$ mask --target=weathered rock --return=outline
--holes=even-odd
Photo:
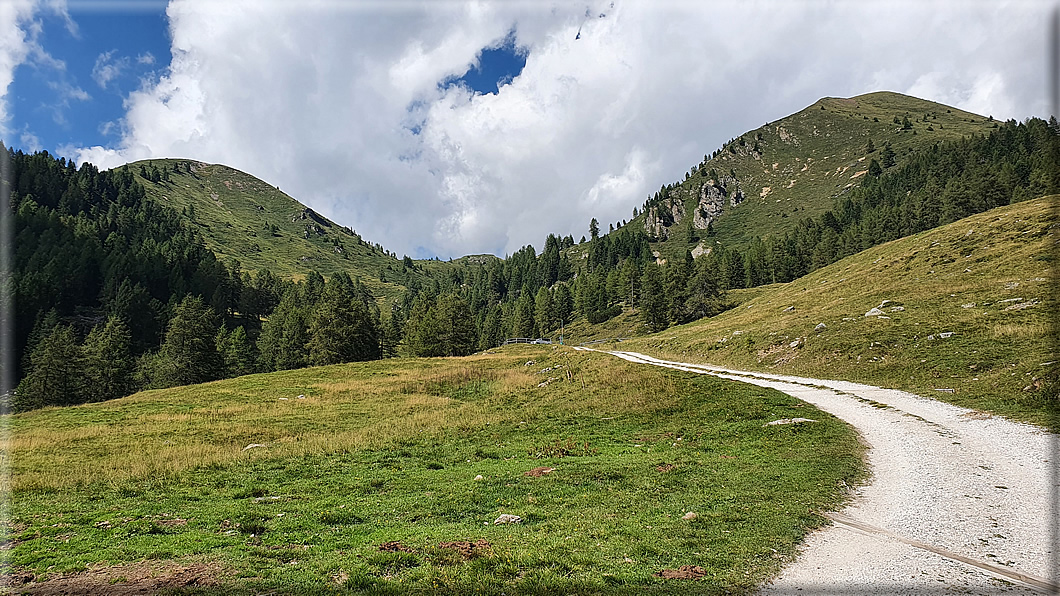
[[[874,307],[868,311],[863,315],[866,317],[875,316],[879,316],[884,314],[884,312],[878,308]]]
[[[493,522],[495,525],[502,524],[516,524],[521,523],[522,519],[520,516],[509,514],[502,514]]]
[[[688,521],[696,519],[698,517],[696,513],[692,512],[688,512],[683,515],[681,519],[684,520],[688,520]]]
[[[785,425],[807,423],[813,423],[818,421],[806,418],[786,418],[773,421],[766,424],[763,426],[772,426]]]
[[[815,326],[814,331],[818,333],[822,332],[823,331],[827,328],[826,324],[822,323],[820,323]]]

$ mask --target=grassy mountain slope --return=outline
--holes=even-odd
[[[364,240],[350,229],[339,225],[316,213],[276,188],[250,175],[226,166],[181,159],[154,159],[125,165],[139,178],[151,198],[184,214],[204,237],[207,246],[223,259],[238,259],[244,269],[257,270],[266,268],[283,277],[298,279],[315,269],[326,276],[344,270],[353,277],[360,276],[376,295],[392,297],[402,290],[395,282],[401,280],[401,261],[390,256],[380,247]],[[169,180],[151,181],[151,167],[169,169]],[[390,280],[379,282],[381,269]],[[148,179],[142,176],[141,165],[148,174]]]
[[[929,231],[870,248],[792,282],[756,289],[757,295],[725,313],[620,345],[633,349],[700,362],[801,375],[862,381],[911,391],[969,407],[1053,426],[1044,389],[1057,375],[1054,317],[1058,309],[1054,289],[1050,287],[1060,234],[1054,211],[1060,196],[1051,196],[995,209]],[[883,312],[865,315],[876,306]]]
[[[74,408],[49,408],[12,417],[12,538],[7,560],[21,577],[34,574],[38,580],[92,568],[82,579],[99,583],[78,593],[100,593],[118,581],[124,593],[159,593],[164,585],[139,591],[131,568],[146,560],[167,568],[206,563],[213,571],[204,577],[222,584],[201,593],[234,594],[430,593],[537,594],[697,594],[748,593],[792,556],[803,534],[826,521],[816,513],[842,502],[845,486],[861,478],[861,448],[851,427],[826,413],[814,412],[815,425],[767,426],[767,421],[808,415],[805,404],[778,392],[691,374],[620,362],[609,356],[543,346],[511,346],[491,353],[460,359],[399,359],[279,372],[156,391]],[[699,581],[665,580],[652,574],[684,565],[700,565],[706,577]],[[465,556],[441,542],[484,540]],[[519,515],[523,523],[506,526],[491,523],[502,514]],[[35,587],[59,594],[60,581]]]
[[[743,134],[702,164],[671,192],[672,201],[663,203],[662,210],[694,216],[696,208],[704,205],[702,188],[714,182],[728,182],[712,224],[715,235],[707,240],[705,231],[697,231],[705,249],[717,243],[742,249],[753,237],[785,233],[801,218],[818,216],[832,207],[834,199],[856,185],[866,173],[873,158],[882,163],[884,143],[890,143],[898,166],[911,154],[935,143],[990,131],[997,124],[991,119],[937,103],[891,92],[876,92],[850,98],[824,98],[799,112]],[[668,239],[654,247],[670,258],[697,247],[698,241],[687,241],[689,218],[681,217],[669,228]],[[630,222],[643,226],[651,211]],[[905,117],[909,119],[909,129],[902,128]],[[695,225],[707,228],[701,218]],[[867,151],[870,139],[875,150]],[[735,174],[735,182],[724,180]]]

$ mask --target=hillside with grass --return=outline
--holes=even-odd
[[[478,593],[693,594],[748,593],[790,559],[804,533],[825,523],[819,512],[836,508],[846,497],[845,487],[863,479],[860,445],[851,427],[782,393],[702,376],[624,363],[608,355],[548,346],[513,346],[466,358],[384,360],[248,376],[211,383],[144,392],[123,399],[68,408],[46,408],[10,418],[11,498],[7,559],[17,580],[44,591],[80,586],[83,594],[112,590],[195,588],[196,593]],[[766,423],[808,415],[819,423],[796,427]],[[685,574],[686,580],[659,577],[667,570]],[[519,516],[519,523],[495,523],[502,515]]]
[[[1058,428],[1050,416],[1057,376],[1055,270],[1060,230],[1055,209],[1060,196],[1054,195],[998,208],[928,231],[876,246],[790,282],[746,290],[741,303],[723,314],[620,344],[623,348],[689,361],[821,378],[854,380],[909,391],[964,406]]]
[[[853,189],[869,171],[873,159],[885,171],[905,163],[909,158],[939,142],[952,141],[976,134],[986,134],[998,127],[993,119],[934,102],[891,92],[876,92],[849,98],[824,98],[801,111],[741,134],[694,166],[684,178],[649,199],[643,212],[628,223],[643,228],[660,241],[652,247],[667,258],[681,257],[687,249],[700,253],[717,245],[744,250],[755,236],[780,235],[792,229],[800,219],[819,216],[833,207],[834,200]]]
[[[125,166],[145,188],[148,197],[180,213],[191,226],[203,236],[206,246],[225,261],[238,260],[243,269],[259,271],[266,269],[284,279],[302,279],[311,271],[317,271],[328,277],[340,271],[362,280],[377,296],[396,297],[413,274],[406,271],[401,260],[388,253],[381,245],[368,241],[349,227],[341,226],[302,204],[279,189],[253,176],[227,166],[184,159],[155,159],[130,163]]]

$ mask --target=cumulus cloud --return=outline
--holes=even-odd
[[[37,0],[6,0],[0,3],[0,134],[6,134],[10,131],[8,125],[10,115],[6,99],[8,89],[13,81],[15,69],[32,55],[36,55],[39,60],[50,58],[37,41],[41,31],[41,23],[34,18],[42,8]],[[61,5],[53,5],[52,10],[65,14],[65,7]]]
[[[20,142],[27,152],[35,152],[41,150],[43,147],[40,139],[29,130],[27,126],[23,128],[19,135]]]
[[[91,73],[92,78],[102,89],[106,89],[108,84],[122,74],[130,65],[130,58],[127,56],[120,57],[115,59],[114,54],[118,51],[114,49],[98,55]]]
[[[228,164],[260,177],[385,247],[416,256],[511,252],[552,232],[582,236],[592,216],[604,223],[620,221],[661,185],[681,179],[688,168],[732,137],[807,106],[822,96],[848,96],[883,89],[906,92],[1000,118],[1021,118],[1045,113],[1042,59],[1045,55],[1044,3],[806,3],[664,4],[622,0],[573,4],[446,2],[384,4],[174,0],[167,6],[173,58],[163,75],[127,96],[121,141],[113,147],[82,148],[77,157],[108,167],[139,158],[177,156]],[[479,95],[464,87],[439,84],[469,71],[482,48],[495,47],[514,31],[514,43],[526,52],[525,69],[495,94]]]

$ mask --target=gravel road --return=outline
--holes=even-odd
[[[762,594],[1013,594],[1060,593],[1056,568],[1057,478],[1054,466],[1060,459],[1058,436],[1035,426],[1018,423],[900,391],[847,382],[744,372],[709,366],[666,361],[632,352],[607,352],[630,361],[708,374],[780,390],[834,415],[854,426],[869,446],[867,458],[873,477],[856,491],[852,504],[830,516],[835,523],[808,536],[797,559],[761,590]]]

